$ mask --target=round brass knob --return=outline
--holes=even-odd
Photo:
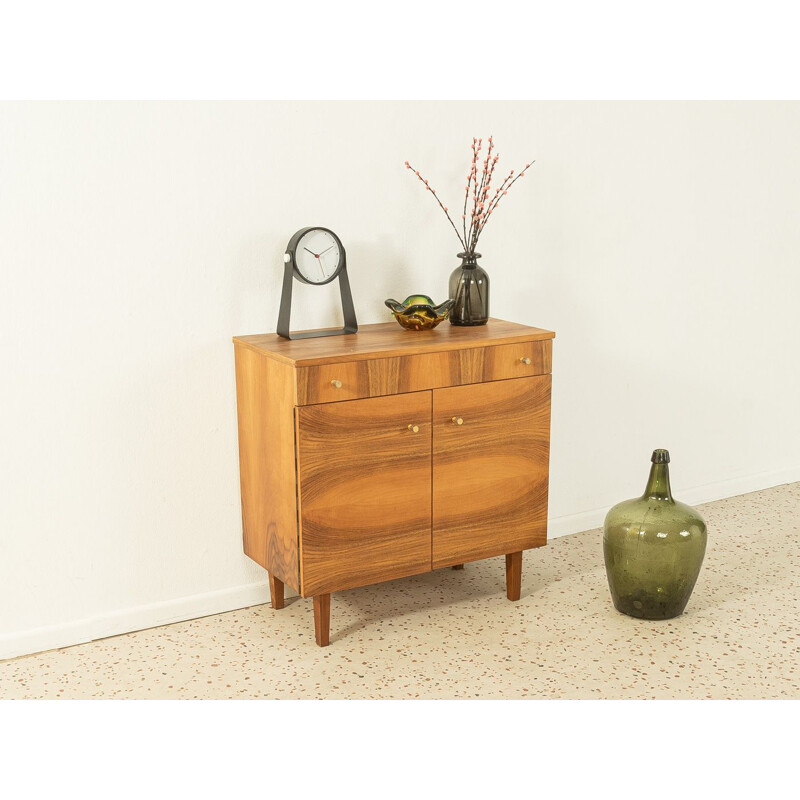
[[[464,420],[460,417],[455,416],[453,417],[452,418],[452,422],[458,425],[462,425]]]
[[[335,379],[331,381],[331,385],[335,388],[337,388],[337,389],[342,387],[342,382],[338,380]]]
[[[419,431],[419,427],[418,425],[408,424],[408,429],[414,433],[418,433]]]
[[[528,365],[532,364],[531,363],[531,358],[529,357],[522,357],[519,359],[521,363]]]

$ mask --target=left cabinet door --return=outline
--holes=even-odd
[[[296,412],[300,531],[301,595],[322,594],[429,571],[431,567],[431,501],[432,393],[428,391],[299,407]]]

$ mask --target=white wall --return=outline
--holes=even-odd
[[[318,103],[0,104],[0,658],[267,600],[265,573],[241,553],[232,335],[275,330],[284,244],[296,229],[314,223],[334,228],[345,243],[359,322],[386,321],[383,299],[422,291],[442,300],[459,245],[434,202],[402,166],[409,158],[455,206],[465,181],[471,136],[494,134],[505,170],[538,160],[493,217],[479,246],[492,280],[492,315],[555,330],[550,533],[561,534],[599,525],[608,506],[642,490],[652,447],[670,448],[675,494],[693,503],[800,478],[798,361],[800,268],[800,103],[470,103]],[[298,327],[335,324],[336,287],[296,291]]]

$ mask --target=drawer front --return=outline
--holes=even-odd
[[[551,373],[551,341],[539,341],[482,348],[483,362],[480,368],[480,379],[476,381],[460,381],[463,383],[501,380],[547,374]]]
[[[297,367],[297,405],[301,406],[427,390],[431,389],[546,374],[551,372],[551,340],[541,341],[524,341],[518,343],[388,358]]]

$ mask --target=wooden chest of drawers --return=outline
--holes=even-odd
[[[273,334],[235,337],[236,373],[244,552],[269,572],[272,607],[282,608],[284,583],[314,601],[316,641],[323,646],[329,643],[330,593],[505,554],[508,598],[519,599],[523,550],[546,544],[549,447],[552,332],[493,319],[486,326],[470,328],[444,324],[432,331],[408,332],[393,323],[363,326],[356,335],[288,341]]]

